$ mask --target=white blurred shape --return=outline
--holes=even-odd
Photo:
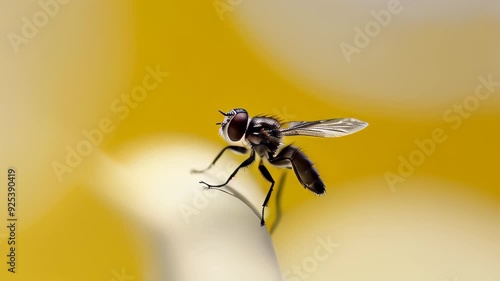
[[[260,226],[260,220],[252,208],[257,208],[264,196],[250,174],[242,170],[230,183],[231,187],[252,203],[251,208],[238,199],[216,190],[207,190],[199,183],[200,179],[215,184],[223,182],[238,163],[231,159],[229,151],[207,174],[189,174],[192,168],[206,168],[222,147],[214,147],[186,136],[144,140],[122,148],[115,159],[102,154],[93,169],[96,174],[95,181],[88,184],[106,199],[110,201],[137,224],[143,224],[156,231],[150,240],[156,252],[148,254],[147,270],[153,275],[151,279],[184,281],[201,280],[281,280],[281,275],[270,237],[266,228]]]
[[[422,118],[426,115],[441,114],[445,108],[474,92],[478,76],[494,74],[496,81],[500,81],[499,64],[497,60],[500,38],[496,35],[500,26],[500,11],[498,1],[399,1],[395,0],[335,1],[322,0],[306,1],[256,1],[243,1],[234,11],[237,27],[246,41],[252,46],[266,63],[294,83],[304,88],[306,92],[317,95],[325,100],[353,111],[379,113]],[[483,108],[497,109],[500,99],[491,98]],[[346,51],[341,47],[343,43],[350,45],[355,52]],[[357,32],[358,27],[366,37]]]
[[[4,102],[0,103],[0,117],[5,134],[1,141],[0,156],[4,165],[15,168],[18,174],[19,186],[27,196],[22,195],[23,207],[18,210],[26,226],[43,216],[64,194],[75,183],[70,180],[82,167],[68,167],[72,172],[65,172],[61,183],[52,165],[55,162],[68,166],[66,145],[75,149],[78,142],[86,139],[82,131],[98,128],[100,120],[113,116],[110,108],[112,100],[118,96],[119,92],[129,86],[134,44],[135,36],[129,16],[133,14],[133,8],[130,1],[109,1],[105,2],[79,1],[31,1],[0,1],[0,10],[4,11],[0,20],[0,33],[5,35],[3,42],[0,46],[0,82],[2,89],[0,96]],[[46,15],[47,11],[47,4],[53,12],[45,25],[30,27],[23,19],[33,23],[35,15]],[[12,32],[24,38],[27,42],[21,44],[17,53],[7,37]],[[27,30],[31,30],[32,35],[25,38]]]
[[[287,273],[287,281],[300,280],[300,276],[306,274],[308,280],[342,280],[347,281],[380,280],[392,281],[403,280],[415,281],[420,280],[458,280],[492,281],[500,279],[500,270],[498,266],[500,259],[500,209],[498,205],[498,198],[491,198],[474,188],[429,178],[419,178],[415,176],[408,183],[402,184],[395,192],[391,192],[383,179],[372,178],[332,189],[327,197],[319,198],[291,211],[284,216],[281,225],[273,236],[283,272]],[[327,252],[323,246],[326,242],[335,243],[339,247],[330,247],[331,253]],[[287,230],[287,225],[294,225],[294,236]]]

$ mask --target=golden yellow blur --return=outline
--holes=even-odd
[[[158,280],[160,275],[148,271],[172,268],[149,264],[156,245],[149,240],[151,231],[133,206],[127,213],[127,204],[135,204],[130,195],[118,208],[107,189],[120,193],[120,180],[106,179],[106,171],[129,161],[129,152],[192,141],[215,151],[225,146],[214,123],[222,121],[219,111],[245,107],[251,116],[261,114],[274,115],[285,121],[353,117],[370,123],[362,132],[337,139],[289,138],[312,159],[327,186],[327,195],[319,197],[304,189],[289,170],[280,201],[280,222],[271,236],[279,266],[268,271],[280,271],[284,280],[431,280],[443,281],[494,280],[500,279],[500,179],[496,176],[500,165],[500,9],[494,0],[437,4],[431,1],[387,1],[329,2],[216,0],[212,1],[112,1],[32,0],[21,3],[6,1],[0,4],[1,16],[0,72],[2,136],[0,150],[1,172],[6,179],[8,168],[16,169],[16,273],[8,272],[7,179],[2,181],[0,197],[0,280]],[[269,186],[254,166],[239,172],[253,176],[254,184],[247,178],[238,182],[261,187],[262,201]],[[267,209],[268,230],[277,219],[275,196]],[[245,158],[228,153],[218,165]],[[198,169],[210,164],[204,160],[187,165]],[[269,167],[274,179],[279,179],[284,171]],[[236,260],[251,264],[243,252]],[[270,250],[262,254],[272,261],[274,253]],[[149,139],[169,139],[152,145]],[[141,180],[140,172],[129,179]]]

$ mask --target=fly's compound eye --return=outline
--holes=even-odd
[[[236,112],[236,113],[231,119],[227,125],[227,134],[230,140],[234,142],[239,141],[244,135],[247,129],[248,123],[248,114],[245,110],[241,110]]]

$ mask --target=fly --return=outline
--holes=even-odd
[[[224,183],[216,185],[209,184],[203,181],[199,182],[209,188],[218,188],[227,185],[240,169],[248,166],[254,162],[257,154],[260,158],[259,169],[262,175],[271,185],[262,205],[261,227],[265,224],[264,217],[264,212],[272,193],[275,182],[268,170],[264,165],[263,158],[267,159],[269,163],[275,167],[293,169],[298,180],[303,186],[316,194],[320,195],[325,193],[325,186],[313,164],[305,154],[298,148],[292,145],[284,146],[283,138],[287,136],[299,136],[297,135],[320,137],[340,137],[355,133],[367,127],[368,123],[352,118],[341,118],[313,121],[299,121],[280,123],[276,118],[265,116],[257,116],[250,118],[246,110],[238,107],[226,113],[219,111],[224,117],[224,121],[215,124],[220,125],[219,133],[228,144],[215,158],[205,170],[192,170],[193,173],[201,173],[211,168],[227,149],[242,153],[250,152],[250,156],[238,166]]]

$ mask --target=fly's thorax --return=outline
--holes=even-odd
[[[279,121],[271,117],[256,116],[252,119],[248,127],[247,132],[247,140],[251,143],[253,147],[259,146],[260,147],[267,152],[274,154],[283,143],[280,129],[281,127]]]

